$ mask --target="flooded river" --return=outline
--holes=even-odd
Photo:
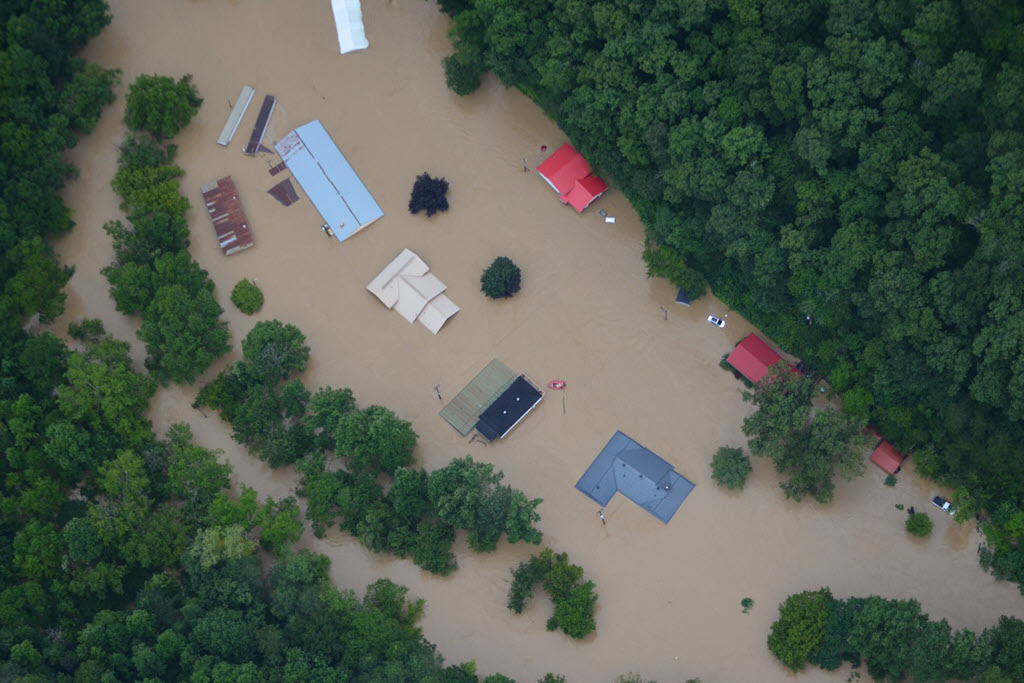
[[[505,471],[507,483],[539,498],[545,542],[583,566],[598,590],[597,632],[580,643],[544,627],[551,606],[540,594],[522,616],[504,608],[510,569],[537,548],[503,545],[494,553],[474,557],[459,539],[459,570],[447,579],[429,575],[408,562],[369,554],[346,534],[302,540],[307,547],[330,556],[334,582],[357,590],[384,574],[428,601],[421,627],[449,663],[475,659],[483,676],[500,670],[524,683],[554,671],[574,681],[610,681],[629,670],[660,681],[771,681],[791,678],[765,648],[778,603],[791,593],[828,584],[837,596],[917,597],[931,617],[980,631],[1004,613],[1024,617],[1024,602],[1014,585],[996,583],[977,566],[978,532],[932,510],[935,532],[925,541],[908,537],[897,502],[924,510],[938,489],[905,470],[895,488],[883,487],[884,473],[871,465],[862,480],[838,485],[834,505],[786,502],[770,465],[758,460],[744,492],[728,493],[711,482],[709,460],[719,445],[743,445],[741,386],[717,363],[752,327],[734,314],[720,330],[703,319],[730,312],[712,296],[681,308],[668,282],[646,279],[642,261],[643,227],[623,196],[612,189],[580,216],[561,203],[532,168],[566,138],[529,100],[488,77],[478,93],[462,99],[446,90],[440,60],[448,51],[445,16],[424,0],[363,0],[369,50],[340,56],[327,0],[295,2],[207,0],[111,0],[114,22],[87,47],[86,58],[124,70],[124,87],[94,133],[69,154],[82,173],[65,192],[79,225],[55,247],[77,269],[69,284],[67,311],[55,327],[85,316],[100,317],[110,332],[131,341],[140,368],[144,352],[133,334],[138,322],[116,313],[99,269],[111,261],[112,248],[101,224],[120,215],[108,182],[115,171],[124,89],[139,73],[192,74],[205,103],[195,121],[177,138],[184,190],[191,202],[192,254],[214,279],[236,345],[257,319],[279,318],[303,329],[313,350],[306,386],[350,386],[361,405],[384,404],[412,423],[420,437],[416,457],[429,470],[468,453]],[[264,144],[313,119],[320,119],[382,207],[385,217],[343,244],[327,239],[308,197],[285,209],[265,192],[282,177],[268,174],[278,157],[241,154],[263,96],[279,98]],[[574,489],[574,483],[618,428],[671,462],[696,488],[667,526],[619,495],[606,507],[603,527],[595,503]],[[470,443],[440,418],[436,384],[447,401],[494,357],[541,383],[564,378],[565,392],[548,392],[543,402],[500,444]],[[461,311],[435,336],[384,308],[364,287],[404,246],[427,261]],[[271,497],[288,496],[296,482],[291,471],[271,471],[231,442],[229,426],[190,408],[196,388],[160,390],[150,413],[157,430],[187,420],[203,446],[223,449],[236,479]],[[220,253],[199,191],[202,183],[232,174],[255,237],[255,248],[226,258]],[[428,218],[406,212],[412,181],[423,171],[449,179],[451,211]],[[523,290],[509,301],[487,301],[478,288],[481,270],[500,255],[511,257],[523,270]],[[242,277],[255,279],[267,300],[256,318],[245,317],[227,301],[231,287]],[[215,142],[242,84],[252,85],[257,93],[230,147]],[[801,681],[841,681],[846,674],[811,671]],[[749,615],[740,610],[744,596],[756,601]],[[614,225],[600,219],[600,208],[618,219]]]

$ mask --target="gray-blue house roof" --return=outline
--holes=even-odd
[[[620,431],[617,431],[576,484],[576,488],[604,507],[618,491],[666,524],[695,486],[693,483],[678,474],[670,464]]]
[[[359,230],[383,216],[383,212],[318,119],[292,130],[276,144],[275,148],[286,165],[339,241],[343,241]]]

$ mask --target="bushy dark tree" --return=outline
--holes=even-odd
[[[433,178],[426,172],[416,176],[408,206],[410,213],[414,214],[424,209],[428,218],[436,213],[448,210],[449,206],[446,196],[449,186],[448,181],[443,178]]]
[[[490,298],[509,298],[521,288],[521,270],[508,257],[497,257],[481,276],[481,289]]]

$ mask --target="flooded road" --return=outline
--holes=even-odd
[[[629,670],[665,683],[700,676],[705,682],[791,679],[764,646],[778,604],[790,593],[829,584],[836,596],[917,597],[931,617],[980,631],[1004,613],[1024,617],[1024,602],[1014,585],[996,583],[976,565],[977,532],[929,508],[937,489],[906,468],[895,488],[883,487],[884,472],[872,466],[860,481],[838,484],[835,504],[786,502],[770,464],[757,460],[744,492],[729,493],[711,482],[709,460],[719,445],[743,446],[741,385],[717,363],[752,327],[734,314],[721,331],[703,320],[730,312],[712,296],[681,308],[668,282],[646,278],[642,261],[643,227],[623,196],[612,189],[581,215],[562,205],[538,174],[530,170],[566,138],[529,100],[488,77],[478,93],[462,99],[446,90],[440,60],[447,52],[446,19],[432,3],[415,0],[363,0],[369,50],[340,56],[327,0],[316,2],[111,0],[114,22],[87,47],[86,58],[124,70],[124,87],[95,132],[69,154],[81,173],[64,193],[79,225],[55,247],[65,262],[75,265],[66,312],[54,329],[85,316],[101,318],[109,331],[131,342],[139,368],[145,353],[133,334],[138,322],[116,313],[99,269],[110,262],[113,249],[101,225],[120,215],[109,182],[115,170],[124,90],[139,73],[191,74],[206,103],[178,140],[183,190],[191,201],[192,254],[214,279],[236,346],[256,320],[277,318],[302,328],[314,353],[305,384],[352,388],[360,405],[384,404],[412,423],[420,438],[415,456],[429,470],[467,453],[504,471],[507,483],[544,500],[539,509],[546,544],[569,555],[598,586],[597,632],[581,643],[544,629],[550,606],[541,595],[519,616],[504,608],[510,569],[537,548],[503,545],[494,553],[474,557],[459,538],[457,573],[437,578],[405,561],[367,554],[350,536],[334,532],[321,541],[308,534],[303,544],[330,557],[335,584],[359,590],[384,574],[428,601],[422,629],[449,663],[475,659],[482,676],[499,671],[526,683],[554,671],[574,681],[610,681]],[[325,237],[308,197],[285,209],[265,192],[286,175],[269,176],[277,156],[241,154],[264,94],[279,98],[264,144],[318,117],[386,213],[384,218],[341,245]],[[611,500],[602,526],[594,503],[572,487],[617,428],[670,461],[696,488],[667,526],[619,495]],[[438,416],[437,384],[446,402],[494,357],[541,383],[564,378],[567,390],[551,393],[504,441],[490,445],[468,442]],[[387,310],[364,287],[404,246],[420,254],[462,310],[435,335]],[[271,471],[231,442],[229,426],[190,408],[196,388],[161,389],[150,412],[158,431],[179,420],[190,422],[199,444],[224,450],[236,480],[278,499],[296,485],[291,471]],[[255,237],[255,247],[225,259],[219,249],[199,191],[202,183],[232,174]],[[423,171],[449,179],[451,210],[428,219],[405,209],[413,181]],[[523,290],[509,301],[488,301],[479,290],[480,271],[501,254],[523,268]],[[252,85],[257,93],[229,148],[214,143],[242,84]],[[232,286],[244,276],[256,280],[267,300],[255,318],[243,316],[227,299]],[[896,503],[928,510],[937,528],[927,540],[909,538]],[[846,676],[814,670],[800,680],[837,682]],[[741,614],[744,596],[756,601],[750,614]],[[203,380],[234,360],[227,356]],[[604,224],[599,209],[618,219]]]

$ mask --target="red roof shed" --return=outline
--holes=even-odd
[[[537,171],[559,195],[561,202],[567,203],[580,212],[607,189],[606,183],[598,177],[592,174],[589,165],[583,156],[567,142],[537,167]]]
[[[768,369],[783,358],[763,340],[756,335],[752,333],[741,341],[727,358],[727,362],[752,382],[759,382],[767,373]]]
[[[906,456],[898,451],[887,441],[883,440],[874,451],[869,459],[889,474],[896,474],[900,469],[902,463]]]

